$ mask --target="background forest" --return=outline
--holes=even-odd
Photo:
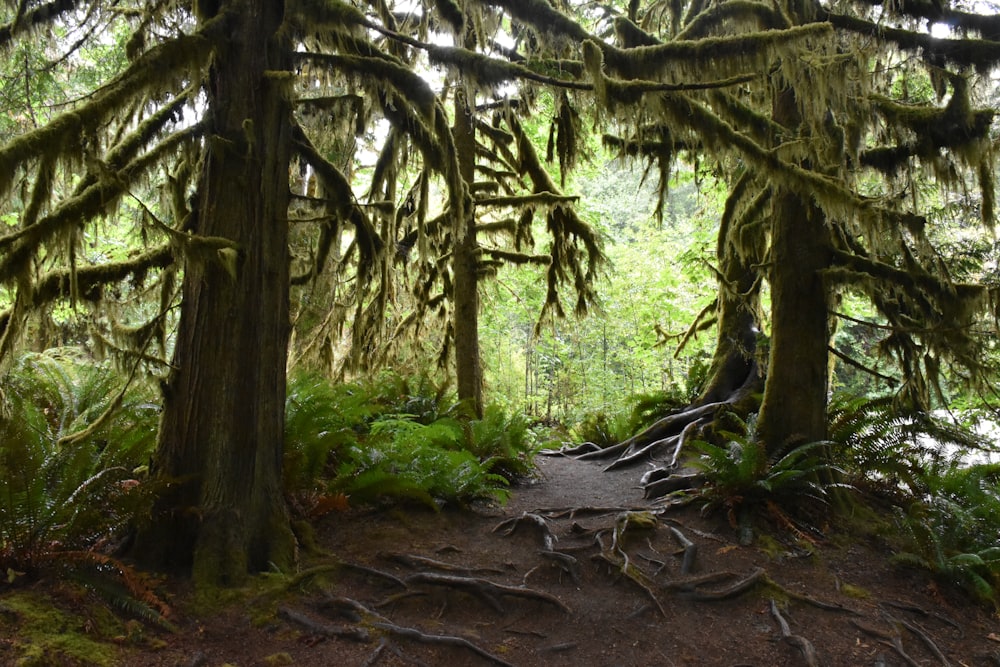
[[[763,507],[829,512],[871,495],[888,501],[902,544],[894,557],[932,571],[994,604],[1000,576],[1000,467],[994,463],[1000,370],[1000,250],[995,233],[1000,17],[989,2],[788,2],[553,3],[531,0],[424,3],[306,1],[114,2],[21,0],[0,8],[0,439],[0,566],[11,588],[53,571],[68,572],[164,624],[163,606],[130,563],[189,572],[200,586],[236,585],[262,569],[292,569],[309,520],[335,509],[402,498],[435,507],[505,498],[543,449],[609,460],[612,467],[658,462],[642,479],[645,494],[726,509],[742,539],[751,540]]]

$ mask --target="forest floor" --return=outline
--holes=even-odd
[[[924,572],[891,566],[887,542],[854,518],[851,528],[835,526],[812,544],[778,523],[764,524],[753,546],[741,546],[722,511],[706,517],[694,506],[665,510],[655,502],[642,500],[637,485],[641,471],[602,472],[600,464],[540,456],[536,481],[516,488],[506,506],[459,511],[418,508],[332,512],[315,523],[316,542],[327,555],[304,558],[302,574],[272,580],[226,600],[195,604],[190,595],[169,585],[177,632],[145,630],[120,639],[114,655],[119,665],[197,667],[419,665],[727,666],[823,665],[835,667],[913,665],[1000,665],[1000,618]],[[17,618],[0,619],[0,630],[15,630],[9,639],[0,635],[0,664],[18,664]],[[29,664],[80,664],[70,660]]]

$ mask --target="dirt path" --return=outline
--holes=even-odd
[[[753,547],[740,547],[723,517],[704,517],[693,507],[654,516],[636,488],[641,469],[603,474],[600,464],[541,457],[539,481],[516,490],[507,506],[478,512],[413,509],[328,515],[318,526],[318,541],[331,557],[310,562],[325,573],[303,578],[279,599],[261,598],[252,606],[183,619],[181,635],[165,638],[165,648],[131,655],[128,665],[428,665],[665,666],[806,665],[849,666],[902,665],[1000,665],[1000,630],[996,617],[931,582],[924,574],[891,569],[884,546],[876,540],[818,545],[811,554],[789,540],[762,539]],[[351,564],[331,570],[333,562]]]

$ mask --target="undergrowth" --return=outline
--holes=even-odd
[[[990,454],[995,454],[997,446],[950,418],[928,414],[902,414],[895,409],[891,398],[865,399],[854,397],[835,397],[830,410],[830,432],[845,468],[853,475],[855,483],[889,500],[901,542],[892,559],[898,564],[923,568],[944,581],[961,586],[983,602],[998,606],[1000,585],[1000,464],[987,462]]]
[[[435,508],[447,503],[463,505],[480,499],[505,501],[509,482],[530,473],[537,440],[526,419],[496,406],[488,406],[482,419],[473,419],[452,394],[426,377],[410,379],[387,373],[371,380],[335,385],[320,377],[295,373],[290,380],[286,412],[285,485],[305,513],[313,515],[354,505],[404,500],[422,503]]]
[[[135,519],[147,511],[154,491],[145,481],[145,466],[154,447],[159,409],[150,386],[127,383],[111,369],[78,356],[70,350],[53,350],[40,354],[27,354],[18,359],[5,379],[0,422],[0,573],[0,587],[15,587],[47,575],[78,582],[101,596],[112,606],[150,622],[168,626],[169,607],[152,592],[143,575],[116,557]]]

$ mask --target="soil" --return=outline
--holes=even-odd
[[[179,588],[171,600],[177,632],[152,633],[156,639],[121,643],[121,665],[154,667],[419,665],[442,666],[512,665],[675,666],[800,665],[855,666],[932,665],[1000,665],[1000,624],[996,614],[924,572],[891,566],[887,543],[871,531],[852,529],[850,540],[839,526],[809,540],[779,520],[762,524],[763,532],[751,546],[741,546],[723,511],[705,517],[694,505],[664,510],[662,503],[641,500],[637,471],[603,472],[601,464],[543,456],[536,481],[516,488],[506,506],[434,512],[421,507],[331,512],[315,523],[316,541],[325,554],[303,557],[303,573],[269,578],[270,583],[229,602],[197,605]],[[17,639],[0,640],[0,664],[17,664]]]

